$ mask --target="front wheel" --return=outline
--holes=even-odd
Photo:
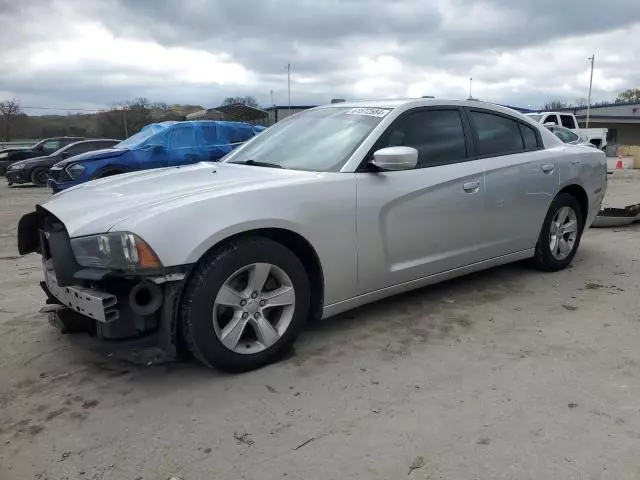
[[[310,297],[308,276],[300,260],[288,249],[281,244],[269,239],[256,237],[232,241],[211,254],[202,261],[187,284],[181,308],[182,332],[191,353],[205,365],[229,372],[240,372],[255,369],[277,360],[287,352],[299,334],[308,316]]]
[[[545,271],[556,271],[566,268],[572,261],[577,251],[580,242],[584,224],[580,207],[575,197],[567,193],[560,193],[552,202],[544,221],[536,247],[533,263],[536,268]]]
[[[46,186],[48,178],[48,168],[42,167],[36,167],[32,172],[30,178],[32,183],[38,187],[42,187]]]

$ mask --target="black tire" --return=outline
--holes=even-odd
[[[247,237],[231,241],[213,251],[201,260],[187,284],[180,309],[180,314],[183,337],[191,353],[204,365],[224,371],[234,373],[247,371],[262,367],[279,359],[288,352],[301,331],[309,314],[310,290],[308,276],[299,258],[283,245],[267,238],[257,237]],[[293,316],[288,328],[275,344],[263,351],[252,354],[239,354],[225,347],[215,332],[212,318],[213,306],[217,293],[228,278],[242,268],[253,263],[269,263],[283,270],[289,277],[295,290],[295,303]]]
[[[35,185],[39,187],[45,187],[47,183],[48,177],[48,168],[44,167],[36,167],[31,173],[30,178],[31,182]]]
[[[535,255],[532,260],[532,265],[536,268],[543,271],[552,272],[561,270],[567,267],[572,261],[578,249],[582,235],[584,226],[584,222],[580,206],[577,200],[571,195],[567,193],[560,193],[555,197],[550,206],[544,221],[535,250]],[[562,207],[568,207],[574,210],[577,220],[577,236],[571,252],[564,258],[560,260],[552,254],[549,240],[552,221]]]

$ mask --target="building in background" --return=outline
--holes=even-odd
[[[195,112],[186,116],[186,120],[219,120],[234,121],[260,125],[269,125],[269,115],[267,111],[258,108],[252,107],[242,104],[230,104]]]
[[[607,143],[610,145],[622,145],[629,146],[640,145],[640,102],[631,102],[629,103],[615,103],[592,106],[590,110],[590,115],[589,126],[593,128],[608,128]],[[565,111],[569,111],[573,113],[578,121],[581,128],[586,126],[587,107],[573,107],[560,110]]]
[[[290,114],[293,115],[307,109],[314,108],[316,105],[293,105],[290,107],[287,105],[273,105],[275,106],[268,107],[264,109],[268,114],[268,120],[270,125],[274,124],[289,116]]]

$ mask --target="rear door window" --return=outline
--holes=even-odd
[[[563,127],[567,128],[572,129],[576,128],[573,117],[569,115],[560,115],[561,122]]]
[[[518,121],[507,117],[486,112],[471,110],[470,115],[471,121],[477,137],[477,154],[480,156],[494,156],[517,153],[524,151],[524,146],[523,137],[521,134]]]
[[[552,115],[547,115],[544,120],[543,123],[546,124],[550,123],[558,125],[558,122],[555,114]]]
[[[88,145],[90,144],[82,143],[80,144],[68,146],[70,147],[65,150],[67,157],[68,157],[74,156],[88,151],[92,148]]]
[[[217,136],[217,128],[215,124],[213,125],[205,125],[200,128],[201,136],[202,141],[203,141],[205,146],[209,146],[216,145],[219,143]]]

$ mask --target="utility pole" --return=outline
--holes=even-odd
[[[271,105],[274,106],[275,106],[274,95],[274,91],[272,90],[270,90],[271,101]]]
[[[472,100],[473,99],[472,94],[472,83],[473,79],[471,76],[469,79],[469,96],[468,100]]]
[[[287,64],[287,72],[288,92],[288,104],[289,116],[291,116],[291,95],[290,76],[290,71],[291,63]]]
[[[127,119],[126,110],[127,109],[123,108],[123,119],[125,134],[125,139],[129,137],[128,132]]]
[[[590,84],[589,82],[588,104],[587,109],[586,124],[586,128],[589,128],[591,99],[592,91],[593,74],[594,68],[595,53],[592,56],[587,59],[591,61]]]

